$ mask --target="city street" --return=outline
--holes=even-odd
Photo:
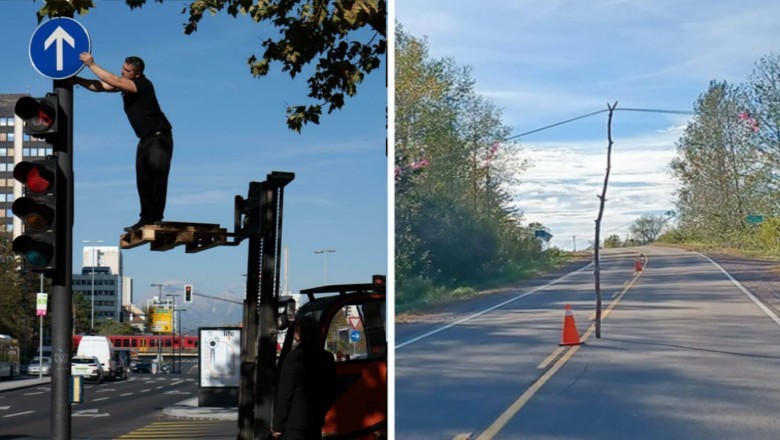
[[[435,323],[399,324],[397,333],[396,354],[396,439],[504,438],[509,439],[668,439],[672,438],[743,439],[766,439],[780,436],[776,414],[780,411],[778,371],[780,348],[776,343],[780,321],[771,309],[730,280],[716,265],[697,253],[657,247],[644,247],[649,262],[642,273],[633,272],[637,249],[606,252],[602,261],[602,289],[604,312],[601,340],[594,337],[590,327],[595,300],[592,265],[549,286],[480,297],[458,305],[455,312],[437,314]],[[565,304],[571,304],[584,345],[559,348]]]
[[[183,374],[131,374],[127,381],[107,381],[103,384],[85,382],[83,403],[72,405],[72,439],[154,438],[158,439],[235,438],[237,431],[236,421],[215,417],[212,421],[205,417],[200,420],[173,417],[165,414],[164,410],[189,399],[197,398],[197,367],[195,359],[184,359]],[[42,384],[31,387],[0,392],[0,439],[50,439],[50,384]]]

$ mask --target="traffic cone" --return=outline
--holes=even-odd
[[[643,265],[641,260],[638,256],[635,261],[635,272],[641,272],[643,269]]]
[[[563,346],[580,345],[581,343],[578,331],[577,330],[573,313],[569,304],[566,304],[565,309],[565,315],[561,343],[558,345]]]

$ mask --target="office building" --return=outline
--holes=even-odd
[[[122,274],[122,256],[119,248],[110,246],[84,246],[82,253],[82,269],[80,274],[73,274],[72,281],[73,294],[79,293],[90,300],[90,306],[94,296],[94,321],[96,325],[101,322],[111,320],[118,322],[129,322],[137,318],[138,313],[128,312],[132,303],[132,279]]]

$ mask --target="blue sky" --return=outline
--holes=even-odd
[[[723,1],[687,0],[619,0],[565,1],[497,0],[492,2],[415,0],[396,0],[395,16],[406,32],[418,37],[427,36],[432,58],[453,58],[458,65],[471,65],[477,91],[503,109],[504,121],[516,135],[605,108],[608,103],[618,102],[618,107],[691,111],[697,98],[706,91],[711,80],[726,80],[735,84],[745,82],[758,59],[780,49],[780,3],[768,0]],[[528,221],[538,221],[550,227],[554,236],[551,244],[568,249],[585,247],[592,240],[606,164],[606,113],[521,138],[519,150],[511,144],[502,146],[533,164],[521,176],[523,184],[510,189]],[[668,172],[668,163],[675,155],[675,144],[689,116],[682,115],[617,112],[613,121],[612,171],[601,237],[614,233],[625,239],[630,224],[644,213],[660,214],[673,208],[675,183]]]
[[[327,256],[327,283],[369,282],[371,274],[387,272],[387,159],[385,155],[387,92],[383,68],[369,75],[343,110],[321,117],[321,125],[306,126],[301,135],[287,129],[285,122],[286,105],[307,103],[305,77],[292,79],[276,70],[261,78],[252,78],[245,60],[252,54],[261,54],[260,42],[274,30],[243,16],[205,15],[196,34],[183,35],[183,1],[151,2],[133,12],[120,0],[95,0],[96,7],[86,15],[73,17],[89,31],[95,62],[117,74],[126,56],[137,55],[146,61],[146,74],[154,83],[161,106],[174,127],[174,151],[165,216],[168,221],[218,223],[232,231],[234,194],[246,195],[250,181],[263,181],[271,171],[293,171],[297,177],[285,190],[283,243],[289,250],[289,287],[293,291],[324,284],[324,257],[313,253],[318,249],[336,249]],[[74,162],[75,182],[74,272],[80,270],[82,240],[105,240],[104,245],[117,245],[122,228],[137,221],[139,208],[135,182],[134,160],[137,140],[126,118],[119,95],[94,93],[77,87],[75,94]],[[185,254],[183,246],[166,252],[150,252],[148,245],[123,252],[125,274],[133,277],[135,302],[141,304],[159,289],[153,283],[170,284],[162,293],[182,293],[184,283],[194,285],[196,293],[241,300],[244,296],[247,242],[238,247],[221,247],[194,254]],[[29,93],[38,97],[51,90],[52,82],[35,71],[28,57],[29,40],[38,23],[35,14],[43,1],[1,0],[0,5],[0,39],[3,43],[0,93]],[[221,301],[208,306],[233,307]],[[234,307],[235,322],[240,319],[239,307]],[[94,78],[87,68],[79,75]]]

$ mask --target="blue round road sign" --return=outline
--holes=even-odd
[[[360,340],[360,333],[356,330],[351,330],[350,335],[350,339],[351,341],[356,343],[357,342]]]
[[[32,65],[41,75],[53,79],[65,79],[77,74],[85,66],[79,57],[82,52],[91,52],[91,41],[85,28],[76,20],[69,18],[53,18],[39,25],[33,33],[30,43],[29,54]]]

